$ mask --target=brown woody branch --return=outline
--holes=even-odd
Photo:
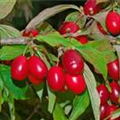
[[[20,45],[20,44],[24,45],[29,43],[30,41],[30,39],[25,37],[22,37],[18,38],[11,38],[1,39],[0,41],[0,45]]]

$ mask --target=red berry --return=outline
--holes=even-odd
[[[118,83],[113,81],[114,82],[110,83],[111,90],[110,97],[111,101],[117,104],[120,103],[120,87]]]
[[[28,62],[26,57],[24,56],[19,56],[13,60],[11,67],[11,75],[14,80],[22,81],[23,80],[27,77],[27,71],[28,73],[27,64]]]
[[[74,22],[65,22],[60,26],[59,30],[58,30],[61,35],[68,33],[74,33],[78,31],[80,29],[78,25]]]
[[[110,76],[113,80],[118,80],[119,78],[119,62],[117,58],[115,61],[111,62],[107,65],[108,71],[108,72]]]
[[[88,40],[86,36],[82,35],[78,36],[75,38],[75,39],[79,41],[80,43],[84,44],[88,43]]]
[[[109,92],[107,88],[104,84],[102,84],[98,86],[97,89],[98,92],[100,97],[101,102],[101,106],[102,105],[106,104],[109,97]]]
[[[33,36],[34,37],[38,35],[39,33],[37,30],[33,29],[30,31],[30,36]]]
[[[36,85],[38,85],[43,81],[40,79],[36,78],[33,76],[29,74],[28,73],[28,78],[30,81],[32,83]]]
[[[106,104],[102,105],[100,107],[100,120],[102,120],[106,117],[105,116],[106,109],[108,105]]]
[[[118,13],[116,12],[109,12],[107,16],[106,17],[106,26],[109,32],[114,35],[118,35],[120,32],[120,17]]]
[[[47,73],[48,69],[46,65],[41,58],[40,58],[36,56],[31,56],[28,61],[28,70],[29,74],[33,76],[37,79],[43,80],[45,77]]]
[[[96,5],[96,0],[87,0],[84,5],[84,13],[87,15],[93,15],[97,13],[101,10],[101,8],[100,4]]]
[[[64,53],[63,57],[62,62],[64,68],[68,73],[72,75],[76,75],[83,72],[84,66],[84,62],[80,54],[80,53],[75,50],[68,50]]]
[[[38,35],[39,33],[37,30],[33,29],[29,30],[25,30],[23,33],[23,36],[28,37],[32,37],[30,36],[34,37]]]
[[[58,66],[53,66],[53,68],[52,66],[48,72],[47,78],[48,84],[51,89],[55,91],[58,91],[63,89],[65,85],[65,82],[64,75],[62,67]]]
[[[76,94],[80,94],[84,92],[86,89],[86,84],[83,76],[81,75],[76,75],[72,76],[72,75],[66,73],[65,76],[65,81],[67,86],[69,90]]]
[[[102,34],[107,35],[107,33],[103,28],[100,23],[97,23],[97,26],[99,30]]]
[[[119,108],[117,106],[113,105],[109,105],[108,107],[107,105],[106,111],[105,115],[106,113],[106,117],[107,117],[117,110]],[[120,120],[120,117],[115,119],[112,119],[111,117],[106,120]]]

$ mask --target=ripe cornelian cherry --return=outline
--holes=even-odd
[[[101,8],[100,4],[96,4],[96,0],[87,0],[84,5],[84,11],[85,15],[93,15],[97,13],[101,10]]]
[[[28,37],[34,37],[38,35],[39,33],[36,29],[32,29],[30,30],[26,30],[23,32],[23,36]]]
[[[44,80],[39,79],[35,77],[30,74],[28,74],[28,78],[30,82],[36,85],[38,85]]]
[[[110,92],[110,97],[111,101],[117,104],[119,104],[120,102],[120,87],[118,83],[114,81],[110,83],[111,93]]]
[[[88,40],[86,36],[82,35],[78,36],[74,38],[79,41],[81,44],[85,44],[88,43]]]
[[[78,51],[74,50],[70,49],[72,50],[67,50],[64,54],[62,60],[63,67],[66,71],[67,72],[72,75],[76,75],[83,72],[84,66],[84,62],[82,58],[82,57]]]
[[[48,84],[50,88],[54,91],[59,91],[63,89],[65,85],[65,80],[63,71],[62,67],[58,66],[53,66],[53,68],[52,66],[48,72],[47,77]]]
[[[48,70],[48,69],[46,65],[41,58],[40,58],[36,56],[31,56],[28,61],[28,73],[32,76],[33,76],[37,79],[41,80],[41,81],[46,77]]]
[[[105,113],[107,118],[109,116],[118,109],[118,107],[114,105],[108,105],[106,109],[106,112]],[[119,117],[115,119],[112,119],[111,117],[106,120],[120,120],[120,117]]]
[[[16,80],[20,81],[24,80],[27,76],[28,71],[27,66],[28,61],[26,57],[24,56],[19,56],[13,60],[11,67],[11,75],[14,80]]]
[[[100,107],[100,120],[102,120],[106,117],[105,116],[106,109],[108,105],[106,104],[102,105]]]
[[[113,35],[118,35],[120,32],[120,15],[116,12],[109,12],[106,17],[106,26],[109,32]]]
[[[80,75],[75,75],[73,76],[67,73],[65,75],[65,79],[66,85],[70,91],[71,91],[76,94],[80,94],[84,92],[86,89],[86,85],[85,80],[83,76],[83,75],[78,74]]]
[[[69,21],[62,23],[62,24],[59,29],[58,32],[62,35],[68,33],[74,33],[78,31],[80,29],[78,25],[74,22],[67,22]]]
[[[107,65],[109,76],[114,80],[118,80],[119,78],[119,62],[117,58],[116,60],[111,62]]]
[[[102,34],[107,35],[107,33],[103,28],[100,23],[97,23],[97,26],[99,30]]]
[[[106,104],[108,99],[109,99],[109,92],[107,88],[104,84],[102,84],[98,86],[97,89],[98,93],[100,97],[100,104],[102,105]]]

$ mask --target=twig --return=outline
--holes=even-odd
[[[29,41],[30,43],[30,39],[25,37],[21,37],[19,38],[11,38],[1,39],[0,41],[0,45],[17,45],[21,44],[24,45],[28,44]]]
[[[26,120],[31,120],[32,117],[37,113],[40,108],[40,105],[37,105],[32,112],[28,117]]]

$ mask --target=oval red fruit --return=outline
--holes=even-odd
[[[101,10],[101,7],[99,3],[97,6],[96,1],[97,0],[87,0],[84,5],[84,13],[87,15],[93,15],[97,13]]]
[[[106,17],[106,26],[109,32],[114,35],[118,35],[120,32],[120,15],[116,12],[109,12]]]
[[[23,34],[22,35],[26,37],[34,37],[38,35],[40,33],[35,29],[30,29],[32,30],[27,30],[23,31]]]
[[[65,85],[65,82],[64,75],[62,67],[58,66],[53,66],[53,68],[52,66],[48,72],[47,77],[48,84],[51,89],[55,91],[58,91],[63,89]]]
[[[68,73],[72,75],[76,75],[83,72],[84,66],[84,62],[81,55],[80,54],[80,53],[75,50],[68,50],[64,53],[63,57],[62,62],[64,68]]]
[[[76,75],[72,76],[72,75],[66,73],[65,75],[65,79],[66,85],[70,91],[71,91],[76,94],[80,94],[84,92],[86,89],[86,85],[84,77],[81,75]]]
[[[117,58],[115,61],[111,62],[107,65],[109,76],[114,80],[118,80],[119,78],[119,62]]]
[[[80,43],[84,44],[88,43],[88,40],[86,36],[82,35],[76,37],[74,38],[80,42]]]
[[[118,83],[114,81],[110,83],[111,93],[110,92],[110,97],[111,101],[117,104],[119,104],[120,102],[120,87]]]
[[[27,77],[28,69],[27,68],[27,64],[28,62],[26,57],[24,56],[19,56],[13,60],[11,67],[11,75],[14,80],[22,81],[23,80]]]
[[[60,30],[58,30],[61,35],[65,34],[69,32],[70,33],[75,33],[76,32],[80,29],[78,25],[74,22],[66,22],[62,23],[62,24],[59,29]]]
[[[104,84],[102,84],[98,86],[97,89],[98,92],[100,97],[101,105],[102,105],[106,104],[109,97],[109,92],[107,88]]]
[[[41,58],[37,57],[38,56],[31,56],[28,61],[28,70],[29,74],[33,76],[37,79],[43,80],[46,76],[48,71],[48,69],[46,65]]]
[[[114,105],[109,105],[108,107],[107,105],[106,111],[105,115],[106,113],[106,117],[108,117],[109,116],[118,109],[118,107]],[[115,119],[112,119],[111,117],[106,120],[120,120],[120,117],[119,117]]]
[[[106,104],[102,105],[100,107],[100,120],[102,120],[106,117],[105,116],[106,109],[108,105]]]

